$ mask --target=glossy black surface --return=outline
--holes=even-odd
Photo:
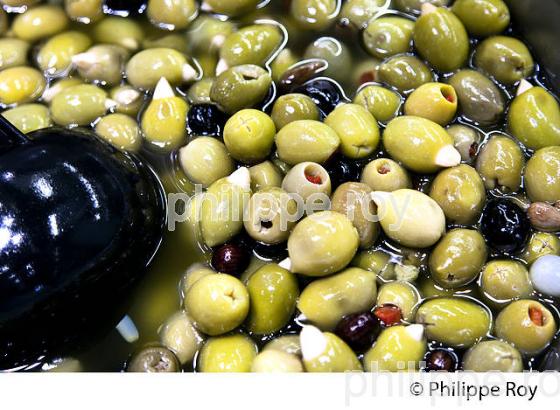
[[[3,144],[0,157],[0,369],[28,365],[35,357],[65,354],[91,342],[96,336],[113,327],[122,317],[129,291],[140,278],[160,244],[165,223],[165,199],[161,185],[151,170],[138,159],[122,153],[102,142],[90,133],[53,128],[31,133],[30,141],[17,144]],[[0,139],[7,141],[4,134]]]
[[[344,158],[339,155],[337,155],[326,161],[325,168],[328,172],[331,181],[331,185],[333,190],[343,183],[350,182],[360,181],[361,175],[363,168],[363,164],[353,159]]]
[[[147,4],[147,0],[104,0],[104,12],[107,14],[113,14],[121,16],[136,15],[142,13],[146,8]]]
[[[362,352],[370,348],[381,331],[380,322],[371,312],[364,312],[345,316],[336,326],[335,333],[349,345],[354,350],[358,352]]]
[[[326,117],[339,103],[343,102],[344,98],[340,86],[335,83],[334,81],[327,78],[317,78],[309,81],[303,85],[297,88],[294,92],[305,94],[311,98],[323,113]]]
[[[224,273],[235,276],[241,275],[247,268],[251,260],[251,252],[247,247],[240,243],[226,243],[214,249],[212,254],[211,265],[217,272]]]
[[[433,371],[438,371],[453,372],[457,370],[458,365],[458,361],[456,355],[452,352],[448,350],[444,349],[438,349],[428,352],[425,358],[426,365],[424,370],[428,372]]]
[[[219,110],[218,106],[211,104],[199,104],[197,105],[193,105],[188,112],[187,121],[188,130],[191,135],[200,136],[221,136],[227,119],[226,114]]]
[[[489,246],[498,251],[508,253],[512,253],[517,252],[524,248],[529,236],[531,227],[526,212],[510,200],[506,199],[493,199],[488,202],[483,211],[480,225],[480,229],[486,240]]]

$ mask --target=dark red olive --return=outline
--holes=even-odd
[[[447,350],[442,349],[439,349],[428,352],[425,358],[426,365],[425,370],[429,372],[430,371],[435,371],[454,372],[457,368],[457,359],[455,354]]]
[[[364,312],[345,316],[338,324],[335,330],[335,333],[348,344],[351,348],[357,352],[361,352],[371,347],[380,332],[380,325],[378,319],[370,312]]]
[[[509,199],[493,199],[487,203],[483,211],[480,224],[480,229],[489,246],[498,251],[508,253],[516,253],[524,248],[528,240],[531,228],[530,221],[525,211]]]
[[[381,321],[383,325],[388,326],[392,326],[400,324],[402,319],[402,314],[401,309],[397,306],[390,304],[384,304],[384,305],[376,307],[374,311],[374,315]]]
[[[241,245],[234,243],[228,243],[220,246],[214,249],[212,256],[211,264],[214,269],[219,272],[237,276],[241,275],[245,271],[249,264],[251,259],[251,255],[248,249]]]

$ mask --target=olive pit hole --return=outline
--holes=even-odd
[[[313,184],[320,185],[324,182],[323,181],[321,177],[317,171],[312,168],[314,167],[309,167],[305,168],[304,173],[306,180]]]
[[[545,322],[545,320],[543,312],[540,308],[532,306],[528,308],[528,313],[529,317],[533,323],[537,326],[544,326]]]
[[[445,87],[443,88],[441,88],[440,91],[442,95],[448,102],[453,103],[455,102],[455,97],[449,88]]]
[[[384,164],[386,163],[382,164],[377,168],[378,173],[382,175],[388,174],[391,170],[391,168],[389,164]]]
[[[267,230],[272,228],[273,226],[273,222],[271,221],[264,221],[264,220],[260,222],[260,225],[262,229],[266,229]]]

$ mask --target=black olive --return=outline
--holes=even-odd
[[[236,243],[228,243],[215,248],[212,255],[211,264],[214,269],[219,272],[237,276],[241,275],[245,271],[249,264],[251,259],[250,251],[243,245]]]
[[[363,164],[352,159],[344,158],[338,155],[326,161],[325,168],[328,172],[333,190],[340,185],[346,182],[355,181],[359,181],[363,168]]]
[[[540,363],[538,370],[542,372],[547,371],[556,371],[556,372],[560,371],[560,338],[557,338],[550,346],[544,355]]]
[[[365,312],[346,316],[336,325],[335,334],[345,341],[351,348],[357,352],[362,352],[371,347],[381,330],[379,320],[370,312]]]
[[[343,95],[340,86],[332,80],[324,78],[320,78],[309,81],[295,90],[295,92],[304,94],[310,97],[324,114],[326,117],[339,103],[343,102]]]
[[[200,104],[196,105],[193,105],[189,110],[187,118],[187,124],[190,135],[203,136],[221,136],[225,124],[227,120],[226,114],[220,111],[218,107],[212,104]]]
[[[126,370],[128,372],[136,372],[165,373],[180,372],[181,366],[179,361],[173,352],[166,348],[161,346],[149,346],[144,348],[133,356],[128,363]]]
[[[494,199],[489,201],[483,210],[480,225],[480,229],[490,247],[497,251],[508,253],[514,253],[522,250],[525,246],[529,236],[531,227],[529,219],[526,213],[518,206],[510,200],[504,199]]]
[[[141,14],[146,8],[147,4],[147,0],[104,0],[104,12],[107,14],[117,15],[127,17],[125,16]]]
[[[425,358],[426,368],[425,366],[425,371],[438,371],[453,372],[457,369],[457,365],[458,361],[455,354],[447,350],[442,349],[439,349],[428,352]]]

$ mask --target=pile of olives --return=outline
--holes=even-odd
[[[25,133],[54,125],[93,128],[98,136],[121,150],[139,153],[153,162],[169,192],[188,195],[177,230],[196,241],[196,247],[177,251],[196,253],[200,262],[189,267],[179,280],[178,310],[163,321],[151,343],[134,345],[124,367],[129,372],[314,372],[426,370],[520,371],[524,369],[557,369],[560,277],[560,108],[526,43],[516,35],[504,0],[292,0],[286,3],[255,0],[206,0],[201,7],[195,0],[103,1],[67,0],[63,2],[0,0],[0,101],[4,116]]]

